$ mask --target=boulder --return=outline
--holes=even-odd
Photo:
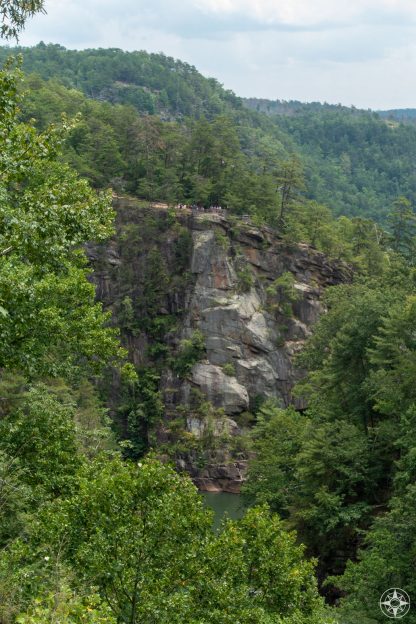
[[[236,378],[226,375],[220,367],[211,364],[201,363],[197,363],[192,370],[192,381],[204,394],[211,403],[216,407],[223,408],[226,414],[234,414],[248,409],[249,405],[249,399],[247,389],[238,382]]]

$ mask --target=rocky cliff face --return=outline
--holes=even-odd
[[[306,407],[292,398],[292,387],[303,373],[294,367],[293,359],[312,330],[313,325],[323,310],[321,300],[325,288],[349,279],[349,272],[345,265],[329,261],[323,254],[303,244],[288,246],[272,229],[256,227],[246,221],[215,214],[166,213],[162,208],[141,212],[134,203],[118,202],[118,238],[100,254],[91,249],[99,296],[113,311],[122,329],[125,342],[136,365],[150,365],[153,341],[151,315],[160,319],[175,317],[162,339],[172,356],[158,365],[160,376],[159,387],[164,406],[164,415],[155,428],[158,441],[168,448],[172,437],[172,422],[182,419],[182,439],[192,440],[189,450],[180,447],[175,454],[178,467],[187,470],[201,488],[237,491],[244,478],[246,457],[235,442],[244,427],[245,417],[262,399],[272,397],[285,406],[292,402],[300,409]],[[205,348],[184,375],[175,372],[175,360],[185,340],[190,342],[197,333]],[[160,280],[165,281],[165,291],[155,298],[153,310],[141,310],[141,300],[146,296],[145,285],[149,280],[150,257],[157,257],[160,266],[153,278],[153,290],[160,290]],[[120,307],[124,291],[131,300],[130,328],[123,326]],[[143,236],[136,250],[126,249],[124,245],[132,245],[122,232],[133,227]],[[143,238],[150,216],[156,224],[156,233]],[[178,266],[178,240],[182,237],[182,249]],[[148,323],[143,323],[140,313],[147,315]],[[229,445],[224,440],[233,438],[235,443]],[[127,271],[127,279],[120,276]]]
[[[191,379],[183,384],[185,396],[190,383],[198,386],[213,404],[224,409],[225,413],[231,415],[250,409],[255,397],[276,397],[285,407],[292,401],[291,390],[300,373],[293,368],[293,356],[301,347],[322,310],[321,297],[325,288],[346,279],[345,268],[328,261],[323,254],[304,245],[289,248],[267,228],[258,228],[242,223],[233,229],[227,219],[214,214],[196,217],[192,224],[193,247],[191,270],[196,279],[189,297],[189,304],[183,323],[183,334],[188,335],[197,328],[205,336],[206,358],[193,367]],[[293,277],[289,283],[279,285],[279,278],[289,275]],[[224,368],[231,371],[230,365],[235,371],[231,374],[224,373]]]

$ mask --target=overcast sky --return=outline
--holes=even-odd
[[[21,45],[32,45],[41,41],[59,43],[69,48],[114,47],[130,50],[160,51],[195,65],[204,75],[214,77],[239,95],[281,99],[297,99],[303,101],[324,101],[367,108],[416,108],[416,0],[46,0],[47,15],[40,15],[29,21],[20,41]]]

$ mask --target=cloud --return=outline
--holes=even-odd
[[[112,25],[117,31],[124,28],[149,28],[187,38],[211,38],[216,39],[230,35],[230,33],[272,31],[280,32],[313,31],[326,31],[361,23],[391,23],[395,21],[402,24],[416,19],[416,4],[407,0],[337,0],[252,0],[183,0],[179,3],[174,0],[110,0],[50,0],[45,4],[49,15],[36,17],[36,23],[47,20],[50,24],[61,25],[60,30],[73,22],[74,16],[78,16],[78,23],[84,31],[86,20],[93,33],[107,25]],[[77,28],[72,31],[76,37]]]
[[[207,12],[211,11],[223,15],[246,15],[259,22],[271,24],[283,24],[306,28],[315,26],[319,24],[335,24],[356,22],[362,15],[369,14],[376,15],[382,13],[392,15],[398,15],[416,18],[416,6],[413,0],[297,0],[195,0],[195,5]]]
[[[416,95],[408,88],[409,77],[415,74],[416,50],[412,42],[416,40],[416,1],[411,0],[181,0],[84,0],[46,0],[47,16],[40,15],[30,21],[21,43],[32,45],[40,40],[59,43],[69,48],[106,47],[160,51],[193,64],[206,75],[214,76],[241,95],[289,99],[334,101],[361,106],[388,107],[392,105],[416,106]]]

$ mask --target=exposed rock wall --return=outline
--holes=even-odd
[[[192,223],[193,247],[191,270],[196,277],[183,324],[183,335],[190,335],[196,328],[204,334],[206,345],[206,359],[194,366],[191,379],[183,384],[186,397],[189,383],[198,386],[215,406],[223,408],[226,414],[232,415],[251,408],[256,397],[275,397],[285,406],[292,402],[291,389],[302,372],[294,369],[293,357],[301,348],[322,310],[321,298],[325,288],[349,278],[346,266],[328,261],[322,253],[301,244],[290,248],[268,228],[255,228],[242,222],[233,228],[227,219],[215,214],[196,217]],[[284,306],[274,302],[268,291],[271,284],[287,272],[293,275],[293,288],[296,296]],[[235,371],[232,375],[222,372],[227,365]],[[242,271],[245,279],[242,285]]]
[[[183,413],[183,427],[188,436],[197,442],[210,436],[217,441],[201,455],[201,450],[177,453],[178,468],[187,470],[201,489],[237,491],[244,479],[247,458],[243,452],[231,451],[225,442],[222,447],[218,440],[238,437],[241,432],[239,418],[254,407],[257,401],[272,396],[284,407],[293,401],[299,409],[306,407],[292,398],[292,388],[303,372],[294,368],[293,357],[300,349],[322,311],[322,294],[327,287],[350,279],[349,269],[345,265],[328,260],[325,255],[303,244],[289,246],[271,229],[214,213],[193,215],[179,210],[175,216],[163,209],[140,209],[134,201],[119,200],[116,206],[118,213],[118,237],[103,250],[90,249],[100,299],[112,310],[132,360],[137,366],[150,365],[155,325],[151,325],[152,316],[176,320],[162,338],[174,359],[182,341],[191,338],[196,331],[204,336],[205,353],[185,377],[175,374],[171,359],[160,369],[160,390],[165,408],[165,416],[156,428],[157,439],[167,445],[171,437],[170,422]],[[196,407],[194,395],[205,398],[215,409],[214,426]],[[123,310],[127,294],[132,304],[128,323]],[[167,285],[164,292],[161,286],[162,272]],[[153,307],[142,308],[150,297]],[[156,253],[160,267],[155,270]],[[190,245],[183,247],[188,235]]]

